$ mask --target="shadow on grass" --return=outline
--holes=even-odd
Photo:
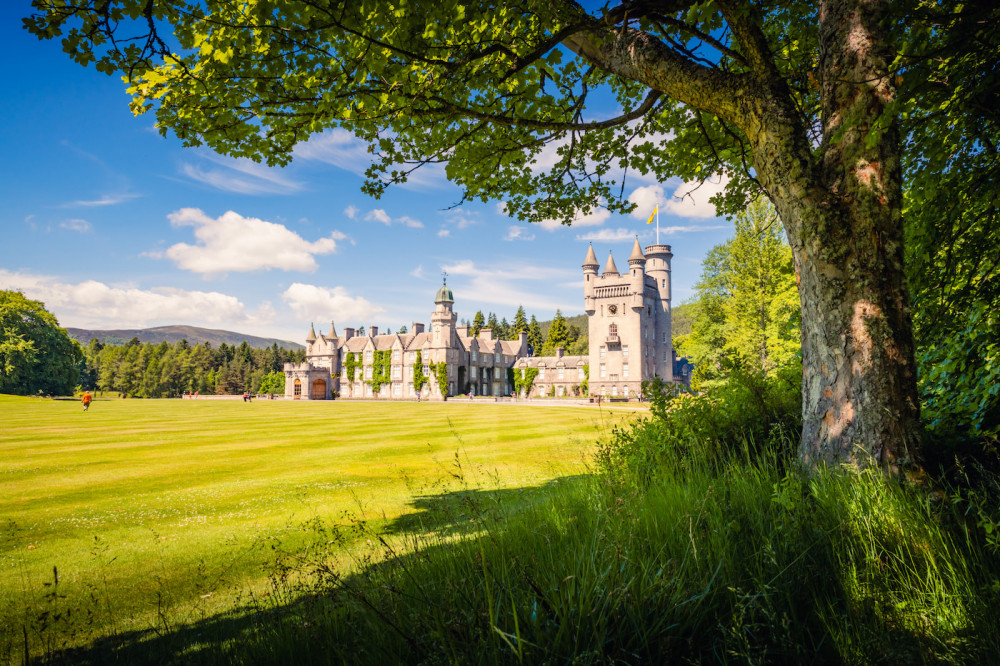
[[[313,581],[288,583],[288,563],[273,563],[273,589],[262,596],[246,596],[237,600],[232,609],[185,623],[119,633],[97,639],[85,647],[57,649],[64,637],[56,635],[32,635],[35,651],[25,654],[19,640],[7,642],[8,655],[0,651],[0,663],[107,665],[112,664],[214,664],[235,663],[339,663],[341,658],[325,653],[319,645],[327,642],[326,636],[316,641],[314,618],[327,615],[338,604],[327,590],[326,575],[309,570],[323,559],[319,556],[293,571],[313,576]],[[358,533],[370,536],[373,558],[362,556],[358,572],[338,579],[340,591],[362,585],[374,569],[389,565],[409,569],[428,557],[451,549],[452,545],[435,539],[460,536],[481,530],[486,523],[496,526],[501,514],[509,515],[527,510],[551,492],[585,480],[589,475],[581,474],[551,480],[541,485],[499,489],[468,489],[415,496],[409,503],[416,511],[384,522],[378,519],[357,521]],[[422,539],[419,553],[391,549],[377,537],[398,537],[412,545],[412,539]],[[329,526],[315,529],[315,543],[329,543]],[[313,641],[317,646],[315,654],[298,639]],[[286,661],[281,652],[286,645],[292,652]],[[37,646],[39,642],[50,646],[41,655]],[[373,661],[385,655],[371,654]],[[388,560],[377,561],[388,554]]]
[[[585,479],[591,475],[581,474],[550,480],[542,485],[502,489],[471,489],[443,492],[438,494],[418,495],[408,504],[417,511],[402,515],[387,522],[380,530],[386,534],[394,535],[405,534],[433,534],[441,536],[458,535],[479,529],[482,518],[496,518],[502,508],[505,513],[519,512],[529,507],[547,494],[559,488]]]

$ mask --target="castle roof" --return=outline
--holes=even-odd
[[[445,284],[443,284],[436,293],[434,302],[435,304],[444,303],[454,303],[454,296],[452,290]]]
[[[583,264],[584,268],[590,267],[599,268],[599,264],[596,258],[592,245],[590,245],[588,249],[587,255]]]
[[[383,351],[392,349],[394,342],[399,336],[395,334],[385,334],[383,335],[379,335],[372,338],[376,350]]]
[[[422,332],[420,333],[411,334],[404,342],[405,349],[414,351],[420,348],[431,339],[431,333],[427,332]]]
[[[518,368],[531,368],[544,367],[548,368],[565,367],[570,368],[575,367],[579,367],[589,364],[589,356],[564,356],[560,357],[554,356],[539,357],[535,356],[531,357],[523,357],[517,360],[513,367]]]
[[[310,330],[305,341],[310,342],[314,342],[317,337],[313,324],[310,325]]]
[[[346,340],[342,348],[344,351],[357,353],[363,351],[368,344],[369,338],[365,336],[357,336]]]
[[[520,340],[501,340],[500,343],[502,351],[504,354],[516,356],[521,351]]]
[[[645,263],[646,258],[642,252],[638,239],[638,237],[636,237],[631,255],[630,255],[628,260],[631,265],[634,261],[635,262]]]
[[[612,253],[609,250],[609,255],[608,260],[603,272],[604,275],[620,275],[620,274],[615,264]]]
[[[326,337],[329,339],[337,339],[338,337],[337,332],[336,334],[335,326],[333,321],[331,321],[331,325],[330,330]]]

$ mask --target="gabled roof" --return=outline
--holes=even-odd
[[[519,340],[502,340],[500,341],[501,348],[504,354],[515,356],[521,351],[520,342]]]
[[[342,347],[343,351],[356,353],[361,352],[366,348],[370,339],[367,337],[352,337],[346,341]]]
[[[425,331],[420,333],[410,334],[404,343],[404,349],[415,351],[421,348],[424,344],[430,340],[431,334]]]
[[[379,335],[372,338],[375,350],[383,351],[392,349],[394,343],[398,337],[396,334],[388,334],[384,335]]]

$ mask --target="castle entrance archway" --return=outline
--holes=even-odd
[[[294,383],[293,394],[293,399],[300,399],[302,392],[302,383],[300,379],[295,379]]]
[[[313,381],[311,388],[310,399],[315,400],[322,400],[326,399],[326,380],[318,379]]]

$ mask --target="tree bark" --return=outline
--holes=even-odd
[[[887,109],[896,95],[888,70],[890,55],[884,37],[888,30],[887,3],[858,0],[826,0],[820,3],[820,60],[818,69],[821,88],[823,138],[815,157],[790,170],[769,155],[779,147],[765,140],[757,148],[757,169],[786,226],[795,261],[802,309],[803,385],[803,425],[799,458],[808,466],[848,463],[863,467],[873,465],[895,472],[919,470],[920,427],[911,319],[903,262],[902,190],[900,165],[901,147],[897,122]],[[779,112],[773,126],[781,126],[784,114]],[[802,136],[794,153],[803,154]]]

